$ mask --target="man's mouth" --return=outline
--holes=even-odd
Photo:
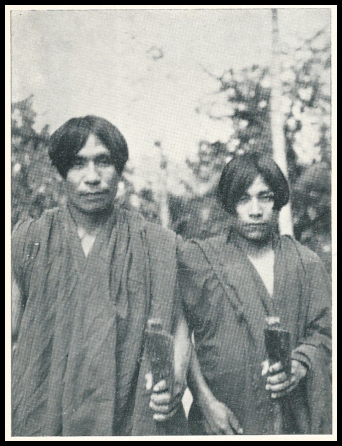
[[[247,224],[244,226],[248,229],[254,230],[257,229],[261,229],[267,227],[267,224],[265,223],[249,223],[251,224]]]
[[[103,190],[103,191],[85,192],[84,192],[79,195],[89,198],[94,198],[103,196],[107,194],[108,194],[108,190]]]

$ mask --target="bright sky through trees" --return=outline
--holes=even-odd
[[[217,89],[217,82],[202,69],[203,67],[218,76],[230,68],[238,69],[256,64],[267,65],[271,62],[271,9],[228,10],[123,10],[61,11],[12,11],[12,101],[18,101],[34,93],[34,109],[37,113],[36,126],[38,130],[48,123],[52,132],[70,117],[91,114],[103,116],[118,126],[128,140],[131,157],[130,166],[136,168],[135,183],[138,189],[151,180],[159,159],[155,141],[162,141],[164,152],[170,160],[169,175],[177,183],[176,176],[186,169],[184,159],[196,155],[199,139],[215,140],[222,139],[231,131],[227,125],[213,121],[195,111],[200,100]],[[295,47],[301,39],[310,37],[325,26],[329,26],[330,14],[328,9],[289,9],[279,9],[279,28],[281,43],[285,50]]]

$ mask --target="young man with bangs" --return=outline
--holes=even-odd
[[[12,249],[13,287],[12,323],[15,346],[12,362],[12,432],[14,436],[89,436],[187,434],[185,415],[180,401],[184,389],[188,362],[187,337],[187,326],[182,320],[176,298],[176,234],[144,221],[137,215],[119,208],[114,203],[121,175],[128,157],[127,143],[119,130],[105,119],[94,116],[69,119],[52,135],[49,153],[51,159],[64,181],[67,205],[46,211],[39,220],[21,221],[14,227]],[[146,390],[145,377],[150,370],[144,349],[145,329],[150,318],[158,320],[165,332],[175,337],[175,393],[172,398],[165,382],[156,383],[152,393]],[[171,400],[172,406],[168,421],[159,424],[150,398]],[[181,350],[178,341],[181,337],[182,341]]]
[[[278,232],[278,216],[281,209],[289,201],[289,186],[280,169],[271,158],[254,153],[236,156],[224,167],[218,187],[218,196],[224,209],[230,214],[232,223],[228,234],[201,241],[194,240],[184,244],[179,252],[179,279],[185,314],[194,336],[196,354],[193,354],[188,383],[194,398],[189,417],[189,428],[193,434],[318,434],[331,433],[331,378],[330,367],[331,343],[330,280],[318,256],[289,236],[280,236]],[[290,371],[285,372],[285,365],[280,361],[268,362],[264,333],[267,318],[277,322],[281,328],[290,334]]]

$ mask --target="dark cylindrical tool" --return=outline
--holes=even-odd
[[[166,381],[169,390],[172,396],[173,395],[174,373],[174,343],[173,336],[163,330],[162,323],[158,320],[149,320],[145,332],[145,343],[146,349],[151,365],[152,372],[153,386],[162,380]]]
[[[281,327],[279,322],[279,318],[269,318],[265,321],[267,322],[267,326],[264,331],[265,335],[265,343],[267,355],[271,365],[281,361],[284,370],[287,375],[290,375],[291,371],[291,337],[289,332],[285,330]]]
[[[290,333],[281,327],[279,318],[275,317],[271,317],[266,319],[267,326],[264,331],[266,350],[270,365],[281,362],[284,371],[288,377],[291,375],[291,338]],[[274,434],[283,434],[283,410],[281,398],[274,400],[274,411],[273,428]]]

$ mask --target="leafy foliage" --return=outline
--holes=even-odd
[[[62,187],[61,182],[56,172],[51,166],[47,153],[47,146],[49,137],[48,130],[48,126],[44,127],[40,133],[36,132],[33,127],[36,114],[32,108],[33,97],[32,96],[22,101],[12,104],[12,120],[11,124],[12,136],[12,156],[11,160],[12,168],[12,226],[20,219],[31,217],[36,218],[40,216],[44,209],[54,207],[63,200]]]
[[[227,125],[233,125],[234,133],[230,141],[200,141],[198,155],[199,159],[197,162],[187,161],[188,165],[200,181],[209,181],[214,172],[221,172],[228,159],[236,153],[251,150],[266,152],[271,152],[270,107],[271,88],[263,83],[268,74],[268,68],[261,69],[257,66],[253,66],[249,69],[244,69],[236,73],[231,69],[216,79],[220,82],[219,90],[215,96],[215,101],[205,104],[199,112],[205,112],[210,119],[227,121]],[[216,107],[218,101],[221,107]]]

